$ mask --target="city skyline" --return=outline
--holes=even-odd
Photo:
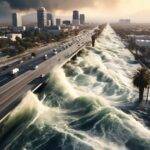
[[[53,0],[49,1],[49,0],[37,2],[36,5],[34,0],[32,0],[32,3],[27,3],[27,1],[25,0],[23,2],[19,2],[18,0],[11,1],[7,0],[2,0],[0,3],[0,15],[1,20],[7,20],[7,18],[10,18],[11,13],[15,11],[19,11],[25,15],[26,17],[26,15],[30,17],[29,13],[33,14],[31,16],[34,14],[36,9],[41,5],[45,7],[50,11],[54,12],[55,15],[62,18],[66,19],[70,18],[70,14],[72,10],[76,10],[76,9],[87,14],[89,23],[90,22],[113,22],[118,20],[122,18],[126,19],[130,19],[134,22],[143,22],[147,23],[150,22],[149,20],[150,8],[150,1],[146,0],[104,0],[99,0],[101,1],[95,0],[87,1],[83,0],[79,2],[78,0],[66,1],[65,2],[61,0],[58,2],[53,1]],[[13,2],[17,2],[18,3],[13,3]],[[77,3],[72,3],[75,2]]]
[[[150,63],[150,0],[0,0],[0,150],[95,150],[150,150]]]
[[[52,12],[46,11],[48,10],[44,7],[41,7],[37,9],[36,16],[36,22],[35,22],[37,27],[39,28],[43,28],[53,26],[61,26],[61,19],[63,18],[54,17],[54,14]],[[81,14],[78,10],[74,10],[72,13],[72,20],[64,20],[62,21],[63,23],[64,24],[76,26],[85,25],[86,21],[85,23],[85,18],[86,18],[85,14]],[[17,13],[12,13],[12,19],[11,17],[12,23],[10,26],[15,27],[21,27],[25,25],[23,22],[23,17],[20,12],[15,12]]]

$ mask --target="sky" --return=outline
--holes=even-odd
[[[46,9],[53,12],[57,17],[61,17],[64,19],[71,19],[72,11],[72,10],[76,9],[80,11],[81,13],[85,13],[87,18],[87,21],[94,22],[105,22],[103,21],[109,22],[116,21],[121,18],[130,19],[134,22],[149,22],[150,24],[150,0],[0,0],[0,20],[9,20],[12,12],[20,11],[23,15],[28,15],[34,13],[35,13],[37,8],[42,6],[46,7]]]

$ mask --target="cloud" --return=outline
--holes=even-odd
[[[86,6],[87,4],[92,5],[92,0],[57,0],[59,1],[55,0],[0,0],[4,2],[6,2],[10,5],[12,9],[18,9],[22,10],[31,9],[37,9],[37,8],[42,6],[45,7],[50,10],[59,9],[70,9],[78,7],[76,8],[78,8]]]
[[[49,10],[68,10],[81,8],[88,7],[93,7],[96,2],[98,5],[102,5],[109,8],[114,6],[121,0],[0,0],[2,2],[7,2],[13,10],[14,9],[24,10],[31,9],[37,9],[37,8],[42,6],[47,8]]]
[[[76,9],[88,8],[93,9],[100,9],[98,8],[108,11],[106,10],[111,10],[111,9],[116,7],[119,2],[123,0],[0,0],[0,18],[4,17],[5,16],[9,16],[10,19],[10,17],[12,12],[15,11],[21,11],[26,13],[31,11],[28,10],[33,9],[35,10],[40,7],[44,7],[48,10],[50,11],[54,11],[54,12],[58,10],[63,11],[70,11]]]
[[[1,2],[0,0],[0,15],[2,16],[3,14],[4,17],[10,13],[11,11],[10,5],[6,2],[4,1]]]

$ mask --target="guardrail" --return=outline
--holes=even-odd
[[[14,108],[17,105],[14,105],[15,102],[19,102],[19,97],[20,97],[26,92],[32,88],[34,88],[30,84],[33,80],[39,77],[43,74],[48,74],[56,65],[60,67],[61,67],[79,52],[91,39],[89,38],[87,38],[85,43],[80,46],[76,45],[73,45],[66,50],[62,51],[56,55],[45,61],[40,64],[38,69],[36,70],[28,71],[25,73],[21,75],[4,85],[5,86],[0,87],[0,119],[10,112],[10,110]],[[67,53],[67,58],[66,56]]]

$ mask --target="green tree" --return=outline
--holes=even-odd
[[[134,86],[138,88],[139,90],[139,102],[141,103],[143,101],[143,97],[145,88],[147,88],[149,86],[150,80],[150,76],[149,71],[145,68],[141,68],[137,70],[133,77],[133,82]]]

